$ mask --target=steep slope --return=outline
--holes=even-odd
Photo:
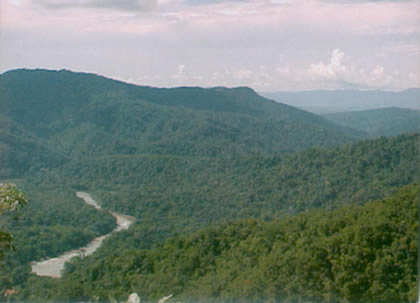
[[[95,297],[102,301],[126,299],[128,293],[137,292],[144,299],[155,300],[169,294],[174,294],[174,299],[184,302],[340,302],[416,302],[418,290],[417,285],[418,214],[419,193],[418,184],[404,188],[383,200],[369,202],[363,206],[342,208],[333,212],[323,211],[313,211],[301,215],[267,223],[254,220],[246,220],[205,229],[189,236],[179,236],[149,250],[111,250],[96,256],[76,259],[69,265],[62,281],[42,280],[32,280],[27,289],[20,294],[22,298],[42,287],[43,291],[38,294],[45,302],[49,299],[86,301]]]
[[[408,109],[398,108],[393,107],[391,108],[385,108],[362,111],[335,113],[322,115],[327,119],[339,125],[346,127],[350,127],[361,131],[367,133],[369,137],[388,136],[394,136],[406,133],[420,132],[420,112]]]
[[[86,245],[95,237],[108,233],[114,229],[116,225],[114,217],[107,212],[98,210],[88,205],[76,196],[74,191],[45,184],[32,184],[26,183],[21,185],[26,197],[28,197],[29,203],[15,215],[0,216],[0,228],[13,234],[13,244],[16,248],[8,253],[5,259],[0,260],[1,265],[0,276],[0,302],[4,299],[3,294],[5,290],[22,284],[30,275],[31,270],[30,262],[41,260],[48,257],[56,257],[66,251]]]
[[[22,176],[30,171],[36,172],[42,169],[57,167],[65,163],[65,157],[58,152],[48,146],[46,141],[38,137],[18,124],[2,114],[0,114],[0,179],[17,178]]]
[[[91,74],[75,73],[67,71],[25,70],[15,70],[0,75],[0,86],[1,106],[10,119],[48,141],[50,146],[69,156],[92,156],[116,154],[134,154],[139,153],[170,154],[194,156],[224,156],[254,153],[265,153],[297,151],[312,146],[332,146],[353,140],[359,136],[358,132],[339,127],[318,116],[262,98],[249,88],[182,88],[165,89],[137,86],[127,84]]]

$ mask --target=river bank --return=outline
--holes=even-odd
[[[114,212],[110,212],[116,219],[117,226],[111,233],[97,237],[84,247],[79,248],[66,252],[60,256],[42,261],[31,263],[32,272],[40,276],[47,276],[57,278],[61,278],[61,272],[64,267],[64,264],[72,258],[76,256],[87,256],[94,253],[101,245],[103,241],[113,233],[128,229],[135,220],[136,218]],[[83,192],[76,192],[76,195],[86,203],[98,209],[102,209],[98,203],[87,193]]]

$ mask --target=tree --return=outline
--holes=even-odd
[[[0,184],[0,216],[7,212],[14,211],[22,207],[27,204],[27,201],[23,194],[15,185],[11,184]],[[5,253],[10,250],[13,246],[12,245],[12,238],[11,234],[0,230],[0,260],[4,258]]]

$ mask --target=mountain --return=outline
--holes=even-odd
[[[319,114],[333,113],[336,112],[358,111],[390,107],[396,107],[420,110],[420,88],[413,88],[404,90],[399,92],[383,91],[333,90],[319,90],[295,92],[269,92],[260,94],[267,98]]]
[[[14,70],[0,75],[0,106],[10,120],[45,141],[49,147],[67,157],[96,157],[100,155],[123,154],[149,154],[222,157],[244,154],[261,153],[267,154],[302,150],[312,146],[330,146],[353,141],[362,135],[357,131],[337,126],[319,116],[282,104],[267,100],[248,88],[211,88],[185,87],[166,89],[131,85],[92,74],[76,73],[64,70],[58,71],[36,70]]]
[[[306,246],[297,237],[329,244],[321,249],[331,249],[336,242],[346,249],[360,242],[352,242],[352,233],[344,235],[343,241],[318,236],[327,225],[340,229],[348,223],[358,225],[357,218],[394,218],[394,210],[384,216],[362,208],[354,213],[349,205],[363,204],[372,199],[382,199],[397,188],[418,181],[418,133],[364,140],[366,132],[338,125],[320,116],[263,98],[248,88],[209,88],[185,87],[166,89],[132,85],[91,74],[41,70],[15,70],[0,75],[0,117],[1,179],[12,178],[29,194],[30,205],[17,223],[10,218],[0,218],[0,227],[6,226],[14,234],[18,253],[11,253],[6,260],[6,274],[0,274],[0,294],[9,289],[17,289],[19,299],[31,301],[83,301],[126,297],[132,281],[151,299],[168,289],[177,294],[193,295],[194,289],[211,298],[228,298],[248,289],[257,302],[265,293],[270,299],[291,295],[297,284],[287,284],[283,278],[262,284],[260,290],[243,276],[234,276],[238,267],[252,277],[284,277],[290,278],[294,264],[309,262],[316,270],[326,264],[324,251]],[[116,223],[111,216],[87,206],[74,196],[74,190],[89,191],[104,208],[135,216],[138,220],[129,229],[110,236],[92,259],[76,260],[65,267],[69,279],[58,280],[36,277],[30,273],[30,262],[45,257],[53,257],[112,229]],[[328,272],[321,271],[307,292],[302,294],[305,298],[316,297],[326,289],[346,300],[360,292],[360,286],[370,277],[360,272],[361,279],[345,280],[352,265],[351,260],[335,271],[338,280],[332,282]],[[220,235],[225,229],[232,232],[226,238],[233,246],[221,249],[236,258],[217,259],[206,253],[190,258],[187,250],[185,262],[179,262],[182,272],[174,277],[168,271],[160,276],[155,270],[174,269],[165,262],[185,253],[188,245],[195,251],[210,236],[210,251],[219,252],[210,235]],[[294,241],[284,246],[276,242],[264,247],[265,237],[259,233],[270,235],[271,226]],[[403,289],[392,301],[397,301],[412,292],[411,276],[404,281],[397,276]],[[263,256],[265,247],[277,252],[268,259],[250,259],[244,256],[256,254]],[[291,258],[286,274],[281,269],[288,259],[276,260],[283,252]],[[311,221],[318,234],[312,235],[312,229],[298,228]],[[170,238],[178,239],[182,246],[173,251]],[[298,282],[308,282],[302,271],[296,278]],[[380,267],[387,274],[389,255]],[[227,266],[225,271],[208,271],[207,260],[215,270]],[[376,283],[372,289],[380,294],[384,287]],[[341,262],[335,251],[329,251],[335,262]],[[233,282],[221,286],[215,281],[227,281],[231,277]],[[315,220],[329,219],[318,226]],[[348,207],[342,212],[334,210],[344,206]],[[93,259],[92,267],[83,265]],[[275,273],[268,275],[272,264]],[[407,277],[405,264],[401,272]]]
[[[394,136],[406,133],[414,133],[420,131],[420,111],[393,107],[391,108],[385,108],[362,111],[348,112],[325,114],[323,117],[341,126],[353,128],[366,133],[369,137],[390,136]]]
[[[21,298],[37,292],[45,302],[54,300],[59,301],[73,300],[84,301],[95,298],[100,301],[124,300],[130,293],[137,292],[147,303],[172,293],[175,301],[190,302],[268,302],[416,302],[418,291],[417,280],[418,219],[419,187],[415,184],[401,189],[384,199],[370,202],[362,206],[345,207],[332,211],[313,211],[297,216],[266,222],[249,219],[207,228],[190,235],[179,235],[151,249],[110,250],[104,255],[95,255],[84,258],[76,258],[67,266],[62,280],[35,280],[20,294]]]

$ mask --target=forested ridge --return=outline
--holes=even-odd
[[[306,301],[343,302],[413,302],[415,293],[413,278],[414,247],[412,243],[415,226],[401,216],[414,217],[416,185],[398,188],[419,182],[418,145],[419,135],[415,133],[366,140],[370,135],[366,128],[354,129],[338,125],[319,116],[262,98],[249,88],[211,88],[185,87],[164,89],[132,85],[95,75],[67,71],[15,70],[0,75],[0,179],[16,182],[28,197],[29,205],[18,213],[18,221],[11,216],[1,216],[0,225],[13,233],[16,250],[8,255],[0,272],[0,292],[14,288],[19,292],[9,300],[74,302],[73,301],[125,299],[130,291],[136,291],[150,301],[172,292],[181,300],[235,301],[300,302]],[[115,227],[115,221],[109,213],[89,207],[74,195],[77,190],[88,191],[106,209],[134,216],[138,219],[129,230],[113,234],[92,257],[76,260],[66,266],[66,275],[60,281],[30,275],[30,261],[57,256],[67,250],[84,245],[96,236],[108,233]],[[402,268],[388,265],[397,260]],[[360,270],[352,276],[351,271],[355,265]],[[391,221],[398,218],[400,230]],[[377,240],[364,239],[365,232],[371,237]],[[369,272],[361,272],[364,265],[368,266]],[[400,240],[405,231],[408,239]],[[398,214],[398,205],[405,208]],[[391,271],[393,278],[384,278]],[[408,248],[406,255],[400,251]]]
[[[68,71],[26,70],[15,70],[0,75],[0,94],[4,111],[11,121],[22,127],[25,131],[45,140],[50,148],[68,157],[96,157],[100,155],[129,154],[168,154],[186,156],[231,157],[243,154],[258,153],[270,154],[281,152],[298,151],[313,146],[330,146],[354,141],[362,135],[359,131],[340,127],[316,115],[265,99],[248,88],[202,88],[186,87],[163,89],[131,85],[91,74],[75,73]]]

